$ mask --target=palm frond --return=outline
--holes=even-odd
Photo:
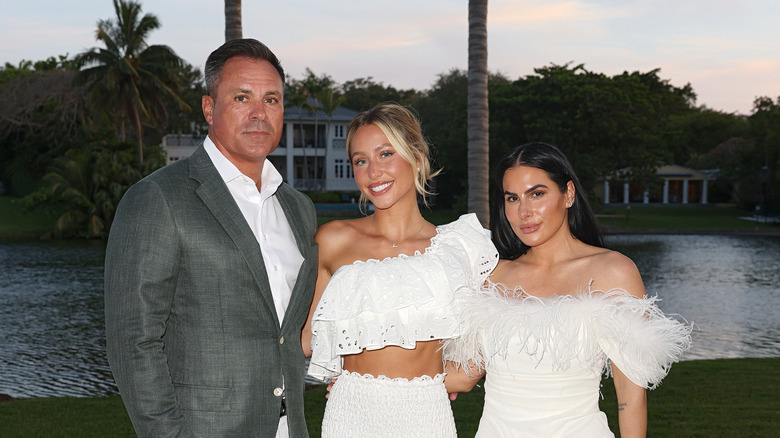
[[[160,27],[159,19],[154,14],[143,14],[140,3],[130,0],[113,0],[115,18],[98,21],[96,37],[105,47],[91,49],[77,56],[75,64],[80,70],[76,82],[86,86],[90,104],[96,113],[108,114],[119,126],[122,139],[124,135],[124,122],[129,121],[136,127],[140,161],[139,166],[143,166],[143,122],[157,123],[156,118],[161,117],[162,121],[167,121],[166,101],[173,101],[182,111],[191,109],[179,95],[182,84],[179,74],[185,64],[170,47],[162,45],[148,45],[146,41],[149,34]]]

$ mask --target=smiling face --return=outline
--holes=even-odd
[[[515,233],[525,245],[532,247],[542,244],[557,236],[566,236],[570,235],[567,217],[568,204],[574,200],[574,185],[570,180],[567,185],[567,190],[563,193],[545,171],[537,168],[522,165],[508,169],[503,175],[504,202],[505,212],[507,219]]]
[[[219,77],[219,81],[212,95],[202,96],[202,107],[205,118],[210,127],[209,136],[219,150],[243,173],[250,177],[259,176],[263,161],[278,145],[282,133],[284,108],[283,101],[283,82],[276,69],[268,61],[243,57],[234,57],[226,62]]]
[[[416,193],[414,185],[414,173],[411,164],[404,159],[394,148],[384,133],[378,126],[370,124],[359,127],[350,142],[350,157],[356,182],[361,191],[374,205],[378,209],[385,209],[395,205],[400,199],[410,199],[416,203]]]

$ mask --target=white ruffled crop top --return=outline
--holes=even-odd
[[[342,266],[332,276],[323,293],[312,320],[312,356],[308,372],[313,377],[326,381],[342,373],[342,356],[392,346],[414,349],[417,341],[455,338],[459,335],[459,323],[455,316],[454,295],[465,290],[476,291],[484,282],[498,261],[498,253],[490,238],[490,232],[482,227],[475,214],[468,214],[451,223],[437,227],[437,232],[424,252],[382,259],[371,259]]]

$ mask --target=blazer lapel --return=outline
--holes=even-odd
[[[202,145],[196,149],[190,160],[190,177],[200,182],[200,186],[196,189],[196,193],[221,224],[243,256],[253,276],[259,287],[260,293],[267,308],[264,314],[269,315],[279,324],[278,317],[276,313],[270,286],[260,247],[255,237],[227,187]]]
[[[298,311],[300,306],[305,306],[306,313],[308,312],[310,295],[303,293],[299,290],[299,286],[305,284],[304,278],[310,273],[312,269],[309,265],[312,263],[313,257],[312,257],[315,246],[311,236],[307,234],[303,221],[300,215],[300,207],[296,203],[294,197],[287,192],[294,189],[283,183],[276,192],[277,199],[278,199],[290,226],[296,241],[297,246],[304,259],[297,276],[296,285],[293,291],[282,325],[282,332],[286,329],[287,321],[295,320],[294,314]]]
[[[289,223],[296,241],[296,243],[301,254],[305,257],[312,242],[305,234],[305,230],[299,215],[299,209],[294,200],[286,191],[289,190],[289,186],[283,185],[276,191],[276,196]]]

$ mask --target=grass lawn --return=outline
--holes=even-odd
[[[608,232],[652,232],[661,230],[682,232],[757,231],[780,233],[780,223],[761,223],[740,219],[740,217],[750,217],[753,213],[732,207],[721,207],[713,205],[662,206],[650,205],[632,205],[630,209],[623,205],[603,207],[597,216],[600,223],[606,227]],[[23,211],[16,198],[8,196],[0,196],[0,239],[14,239],[37,238],[52,228],[52,219],[29,213]],[[459,215],[447,210],[430,210],[423,207],[422,212],[424,217],[436,226],[456,220]],[[318,224],[321,225],[332,220],[350,218],[345,216],[337,217],[318,217]]]
[[[25,238],[36,238],[48,231],[52,229],[52,220],[35,214],[24,212],[17,198],[9,196],[0,196],[0,238],[22,239]]]
[[[599,223],[614,229],[626,231],[637,230],[679,230],[683,232],[698,230],[698,231],[713,232],[728,230],[751,231],[771,231],[780,232],[780,223],[764,223],[741,219],[741,217],[752,217],[752,212],[732,207],[722,207],[711,205],[664,206],[646,205],[631,205],[629,210],[627,206],[607,207],[597,215]]]
[[[780,399],[775,392],[780,386],[780,358],[760,359],[731,359],[686,361],[673,366],[670,374],[658,389],[648,393],[649,437],[777,437],[780,430]],[[52,398],[30,399],[0,403],[0,436],[5,438],[24,437],[135,437],[128,417],[118,396],[92,398]],[[484,394],[480,386],[470,393],[461,394],[452,405],[460,437],[472,437],[476,431],[482,408]],[[325,403],[325,386],[306,392],[306,414],[311,438],[319,437]],[[607,413],[610,425],[617,436],[616,402],[612,382],[603,381],[601,409]]]
[[[681,205],[671,206],[649,205],[631,205],[631,207],[623,206],[613,206],[602,208],[597,215],[598,222],[604,227],[606,233],[653,233],[657,232],[686,233],[757,232],[780,234],[780,223],[760,222],[742,219],[742,217],[752,217],[752,213],[735,207],[726,207],[711,205]],[[449,211],[422,209],[423,216],[433,224],[439,225],[457,220],[458,215]],[[339,217],[318,217],[318,224],[321,225],[332,220],[351,218],[346,216]]]

